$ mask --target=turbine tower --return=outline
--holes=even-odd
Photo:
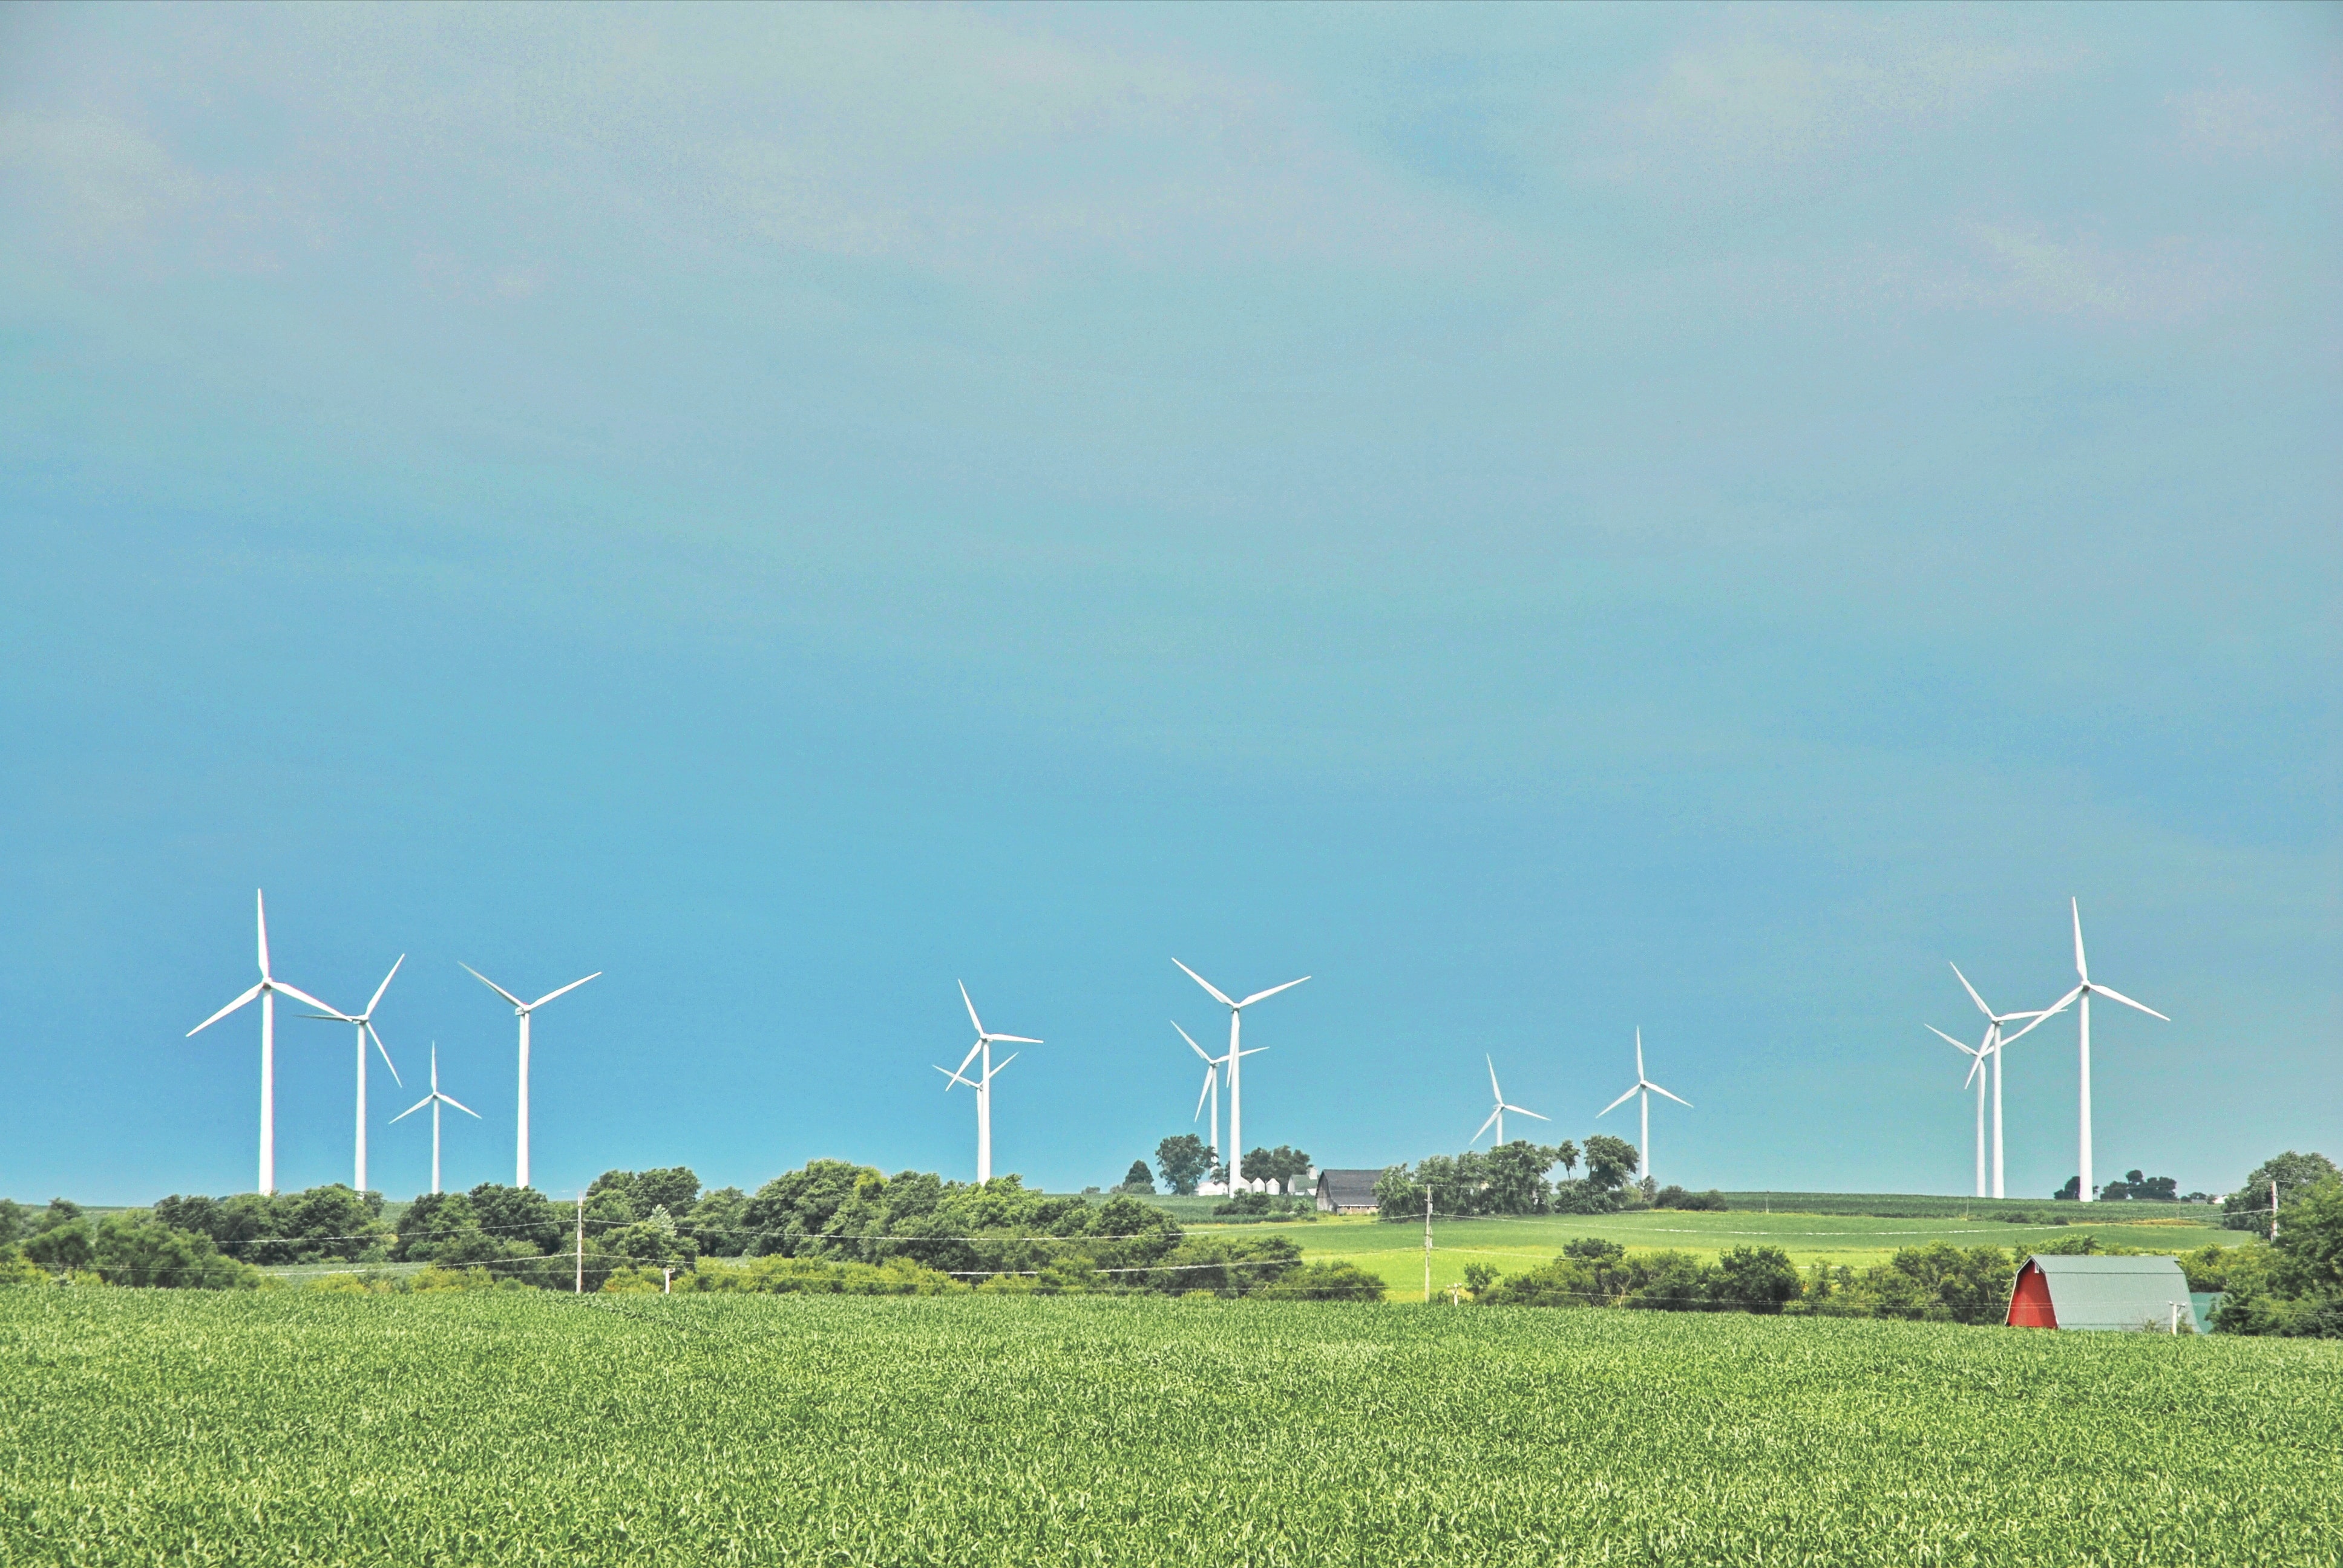
[[[2092,1179],[2093,1146],[2090,1046],[2090,999],[2095,993],[2166,1021],[2171,1020],[2149,1007],[2102,985],[2096,984],[2088,978],[2077,900],[2070,899],[2078,985],[2049,1010],[2061,1011],[2070,1003],[2079,1001],[2079,1057],[2080,1077],[2079,1110],[2078,1200],[2087,1202],[2095,1201]]]
[[[1642,1097],[1642,1145],[1640,1151],[1643,1160],[1644,1179],[1653,1180],[1653,1163],[1651,1156],[1649,1125],[1649,1102],[1651,1094],[1656,1092],[1690,1109],[1692,1104],[1648,1080],[1645,1076],[1639,1027],[1635,1032],[1635,1046],[1637,1078],[1635,1084],[1599,1112],[1598,1117],[1640,1093]]]
[[[1950,966],[1975,1004],[1988,1021],[1986,1035],[1979,1049],[1991,1053],[1992,1106],[1991,1197],[2005,1198],[2004,1181],[2001,1050],[2056,1014],[2065,1004],[2040,1010],[1996,1015],[1955,964]],[[2033,1020],[2014,1034],[2004,1036],[2001,1031],[2004,1025],[2020,1020]],[[1928,1026],[1942,1038],[1950,1038]],[[1986,1195],[1980,1185],[1979,1195]]]
[[[1198,1103],[1197,1112],[1192,1115],[1192,1122],[1203,1111],[1206,1096],[1210,1097],[1212,1111],[1210,1147],[1216,1161],[1224,1157],[1219,1144],[1219,1072],[1226,1059],[1212,1057],[1183,1029],[1173,1020],[1172,1027],[1207,1065],[1207,1072]],[[1257,1054],[1270,1048],[1256,1047],[1243,1051],[1244,1055]]]
[[[959,987],[970,1017],[977,1031],[977,1040],[956,1070],[935,1069],[947,1075],[946,1093],[956,1084],[970,1087],[976,1093],[978,1125],[978,1184],[981,1186],[991,1180],[991,1146],[990,1087],[993,1078],[1013,1060],[1016,1052],[996,1064],[990,1054],[992,1043],[1045,1043],[1040,1040],[986,1032],[962,981]],[[980,1077],[972,1081],[964,1076],[965,1070],[981,1055]]]
[[[430,1068],[430,1092],[424,1100],[390,1120],[393,1123],[429,1105],[432,1111],[432,1192],[436,1195],[441,1191],[441,1105],[450,1106],[479,1120],[479,1114],[439,1091],[436,1062],[436,1040],[431,1047]]]
[[[357,1077],[354,1191],[367,1191],[367,1048],[369,1035],[399,1087],[404,1085],[372,1021],[375,1011],[405,958],[400,955],[361,1015],[348,1015],[331,1009],[303,1015],[308,1018],[344,1022],[356,1026]]]
[[[1493,1124],[1496,1130],[1495,1145],[1501,1145],[1505,1141],[1502,1118],[1507,1110],[1538,1120],[1550,1120],[1541,1114],[1518,1106],[1509,1105],[1504,1100],[1494,1071],[1493,1059],[1483,1054],[1488,1066],[1495,1108],[1470,1141],[1474,1141]]]
[[[599,976],[600,970],[574,981],[531,1002],[525,1002],[469,966],[458,964],[513,1006],[518,1018],[518,1083],[516,1187],[526,1188],[530,1185],[530,1132],[529,1117],[530,1019],[536,1010]]]
[[[276,1191],[274,1167],[274,1035],[275,995],[279,991],[322,1010],[330,1010],[326,1004],[290,985],[275,980],[271,972],[263,895],[256,890],[256,900],[259,982],[188,1032],[189,1038],[258,998],[261,1004],[261,1066],[260,1123],[257,1191],[269,1195]]]
[[[1241,1172],[1242,1157],[1241,1128],[1241,1060],[1247,1052],[1240,1050],[1241,1018],[1243,1009],[1309,980],[1309,975],[1251,995],[1240,1001],[1232,1000],[1176,958],[1172,960],[1223,1006],[1231,1010],[1230,1050],[1223,1059],[1230,1100],[1229,1130],[1230,1147],[1222,1160],[1231,1172],[1230,1191],[1232,1196],[1242,1180]]]

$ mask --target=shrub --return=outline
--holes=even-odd
[[[1306,1264],[1267,1283],[1252,1292],[1262,1299],[1338,1301],[1381,1301],[1385,1293],[1383,1280],[1353,1263],[1339,1260]]]

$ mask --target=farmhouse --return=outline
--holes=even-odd
[[[1326,1169],[1317,1172],[1315,1206],[1322,1211],[1337,1214],[1373,1213],[1379,1207],[1373,1188],[1383,1173],[1381,1169],[1361,1169],[1341,1170]]]
[[[2197,1332],[2197,1319],[2186,1277],[2173,1256],[2066,1256],[2036,1254],[2028,1258],[2017,1274],[2006,1322],[2010,1326],[2082,1330]]]

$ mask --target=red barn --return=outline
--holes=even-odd
[[[2068,1256],[2038,1254],[2029,1257],[2016,1275],[2006,1322],[2009,1326],[2079,1330],[2142,1331],[2197,1331],[2187,1283],[2175,1256]]]

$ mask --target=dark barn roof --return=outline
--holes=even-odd
[[[1368,1169],[1321,1169],[1317,1181],[1317,1205],[1321,1210],[1337,1212],[1371,1211],[1379,1207],[1373,1189],[1383,1174],[1383,1168]]]

